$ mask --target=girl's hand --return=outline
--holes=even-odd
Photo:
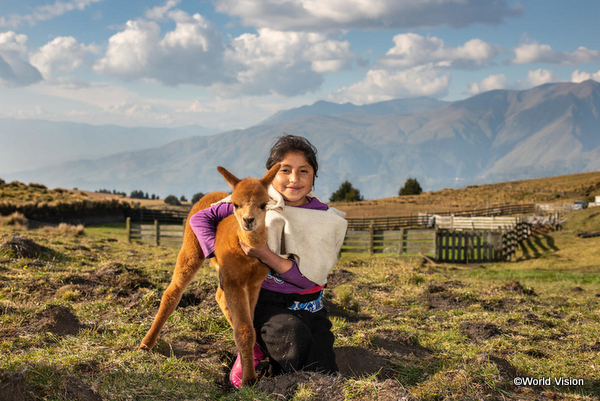
[[[272,254],[272,252],[268,246],[268,243],[263,246],[259,248],[253,248],[244,243],[240,241],[240,246],[244,253],[249,256],[254,257],[255,257],[262,260],[263,258],[268,257],[269,254]]]

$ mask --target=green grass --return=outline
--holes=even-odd
[[[343,254],[332,273],[326,292],[337,350],[349,349],[354,375],[348,373],[337,382],[344,399],[375,400],[404,391],[419,399],[526,399],[547,398],[590,401],[600,394],[600,341],[600,281],[598,274],[600,255],[600,238],[579,239],[574,233],[587,229],[591,217],[572,214],[564,230],[533,239],[522,247],[512,262],[469,265],[431,265],[414,256]],[[170,279],[179,249],[127,243],[123,225],[87,227],[82,237],[29,231],[19,233],[53,250],[34,259],[16,259],[12,253],[0,250],[0,373],[25,372],[27,387],[37,399],[61,400],[76,399],[73,383],[106,399],[207,400],[274,400],[276,395],[253,388],[235,392],[226,386],[228,367],[236,353],[231,330],[213,298],[218,279],[212,268],[201,269],[189,289],[208,294],[195,305],[177,309],[167,322],[154,352],[146,353],[135,350],[152,322],[160,298]],[[37,328],[44,310],[51,305],[69,306],[84,327],[76,334],[59,335]],[[584,378],[584,387],[515,387],[510,374],[502,369],[507,366],[516,370],[518,376]],[[293,400],[325,399],[322,386],[308,380],[297,387]],[[94,272],[121,264],[123,271],[114,277],[100,278]],[[11,230],[0,227],[0,243],[8,238]]]

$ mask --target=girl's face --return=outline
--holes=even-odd
[[[274,187],[283,197],[286,206],[299,206],[308,203],[306,196],[311,190],[313,185],[314,170],[301,152],[290,152],[280,161],[281,165],[280,169],[272,183]]]

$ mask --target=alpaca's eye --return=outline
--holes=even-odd
[[[264,210],[265,209],[267,204],[265,204],[267,203],[260,205],[260,209]]]
[[[238,209],[239,207],[239,205],[235,204],[233,204],[234,208],[234,209]]]

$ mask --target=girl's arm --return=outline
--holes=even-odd
[[[243,251],[249,256],[256,257],[276,272],[281,279],[298,287],[304,290],[317,286],[317,284],[308,279],[301,274],[294,259],[285,259],[274,253],[270,249],[267,244],[259,248],[252,248],[243,243],[239,242]]]
[[[206,259],[214,257],[216,230],[218,223],[225,218],[232,214],[234,209],[232,203],[221,203],[202,210],[196,213],[190,218],[189,223],[198,240]]]

